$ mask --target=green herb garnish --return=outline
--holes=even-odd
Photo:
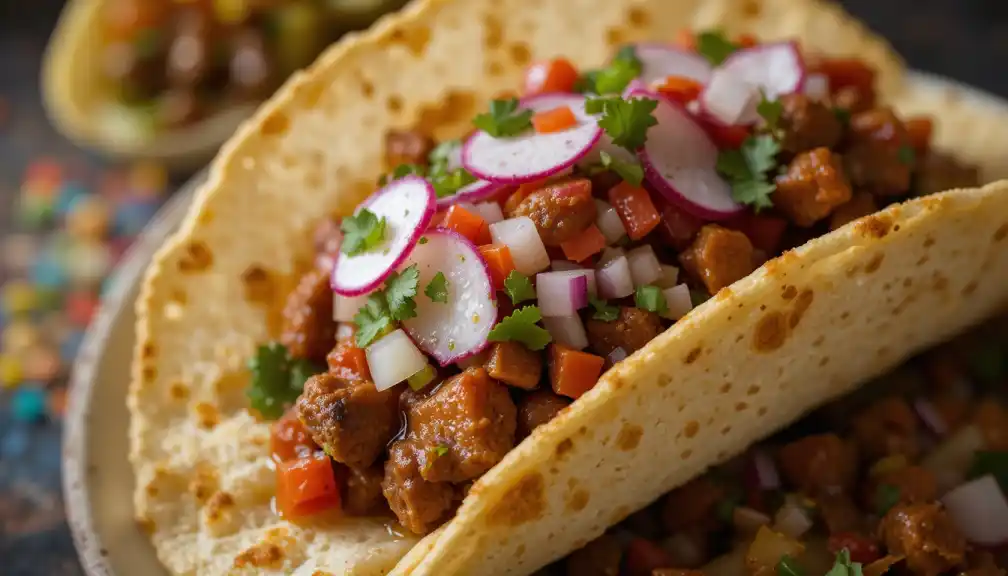
[[[601,114],[597,124],[603,128],[615,144],[633,152],[643,146],[646,140],[648,129],[658,123],[653,114],[659,102],[649,98],[637,97],[627,100],[617,97],[588,99],[585,104],[585,109],[588,114]]]
[[[354,322],[357,327],[355,335],[355,341],[358,347],[362,348],[366,347],[381,336],[388,332],[392,324],[391,316],[385,302],[383,294],[379,292],[371,295],[366,303],[354,317]]]
[[[425,288],[424,292],[433,302],[444,303],[448,303],[448,282],[444,274],[439,271],[434,276]]]
[[[384,296],[393,320],[400,321],[416,317],[414,297],[417,295],[419,273],[417,264],[413,264],[406,268],[400,273],[392,272],[385,282]]]
[[[711,295],[706,292],[707,291],[702,290],[690,289],[690,297],[693,308],[699,306],[711,298]]]
[[[967,478],[972,480],[983,476],[990,475],[996,480],[1002,491],[1008,492],[1008,452],[1002,451],[994,451],[982,450],[974,453],[973,460],[967,473]]]
[[[698,34],[696,38],[696,51],[710,62],[713,66],[717,66],[723,63],[725,59],[737,50],[739,46],[729,41],[720,31],[707,31]]]
[[[518,110],[519,103],[517,97],[509,100],[493,100],[490,105],[489,112],[480,114],[474,118],[473,123],[476,127],[496,138],[514,136],[531,127],[532,110]]]
[[[668,312],[667,302],[660,288],[650,285],[644,285],[637,288],[635,294],[635,305],[639,308],[660,314],[664,314]]]
[[[274,342],[259,347],[248,363],[248,367],[252,374],[251,383],[246,392],[252,408],[268,419],[276,419],[282,416],[285,409],[295,401],[300,394],[307,378],[324,371],[307,360],[290,358],[288,349],[282,344]]]
[[[453,140],[447,140],[440,143],[429,153],[428,160],[431,167],[447,164],[455,157],[462,144],[460,140],[455,139]]]
[[[537,324],[541,319],[541,312],[537,306],[531,305],[516,310],[497,324],[489,334],[488,340],[497,342],[504,341],[516,341],[521,343],[531,350],[542,350],[552,340],[549,332]]]
[[[908,145],[902,145],[898,150],[898,157],[900,162],[905,165],[912,165],[915,161],[916,155],[915,151],[912,146]]]
[[[415,175],[423,177],[425,173],[424,167],[416,164],[400,164],[394,168],[390,174],[386,175],[383,174],[379,179],[378,186],[385,186],[388,182],[397,180],[410,175]]]
[[[772,207],[770,196],[777,188],[770,175],[777,165],[776,156],[780,150],[780,144],[770,135],[749,136],[743,143],[740,149],[723,150],[719,154],[716,167],[717,171],[729,180],[732,188],[732,196],[735,201],[751,206],[758,212],[762,209]]]
[[[619,316],[620,310],[618,306],[608,304],[606,300],[597,298],[593,296],[589,296],[589,303],[594,310],[592,317],[594,319],[609,322],[616,320]]]
[[[642,64],[638,58],[634,47],[629,45],[619,49],[609,66],[597,72],[594,77],[594,91],[598,94],[620,94],[632,80],[641,74]]]
[[[395,322],[416,317],[416,304],[414,299],[417,293],[419,275],[417,265],[413,264],[399,273],[394,272],[386,279],[384,288],[371,294],[366,303],[354,317],[354,321],[358,329],[355,335],[355,340],[358,347],[364,348],[377,339],[391,331]]]
[[[536,293],[529,278],[513,269],[508,275],[504,282],[505,291],[511,299],[513,304],[516,305],[523,301],[535,299]]]
[[[804,576],[804,572],[795,560],[795,559],[786,554],[779,560],[776,569],[777,576]]]
[[[436,376],[436,370],[428,363],[424,368],[411,376],[407,379],[407,383],[411,389],[416,391],[420,390],[429,384]]]
[[[848,549],[844,547],[837,555],[834,565],[826,574],[826,576],[863,576],[862,567],[861,563],[851,562],[850,553]]]
[[[439,444],[435,449],[435,453],[437,457],[441,457],[449,453],[449,446],[443,444]]]
[[[781,102],[777,100],[768,100],[764,92],[760,89],[760,101],[757,106],[756,110],[758,114],[764,121],[768,130],[772,133],[776,133],[781,116],[783,112],[783,106]]]
[[[362,208],[358,213],[342,220],[340,228],[344,236],[341,248],[342,252],[350,256],[358,254],[378,246],[384,238],[386,223],[385,217],[379,218],[372,212],[366,208]]]
[[[879,516],[883,516],[894,506],[899,502],[901,494],[899,488],[893,485],[884,483],[877,486],[875,497],[875,501],[876,511]]]
[[[629,162],[623,161],[614,157],[605,151],[600,151],[600,157],[602,165],[606,168],[615,172],[625,181],[635,186],[640,186],[643,179],[643,170],[640,164],[633,162]]]
[[[845,127],[849,124],[851,117],[851,112],[847,109],[840,107],[833,107],[832,111],[834,115],[841,124]]]

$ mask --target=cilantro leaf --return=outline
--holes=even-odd
[[[516,135],[531,127],[532,110],[518,110],[518,98],[513,98],[509,100],[493,100],[490,105],[489,112],[477,115],[472,123],[478,128],[497,138]]]
[[[596,72],[594,79],[594,91],[599,94],[616,93],[621,93],[633,79],[639,76],[642,70],[642,63],[638,58],[632,44],[623,47],[617,52],[609,66]]]
[[[711,298],[711,295],[705,291],[701,290],[690,290],[690,296],[693,307],[699,306]]]
[[[432,149],[428,156],[429,165],[434,166],[448,164],[458,153],[461,148],[462,144],[459,139],[442,141],[436,147]]]
[[[434,276],[425,288],[424,292],[433,302],[446,303],[448,302],[448,295],[447,290],[448,286],[448,282],[444,274],[439,271]]]
[[[637,288],[635,294],[635,305],[639,308],[660,314],[668,313],[667,302],[660,288],[650,285],[644,285]]]
[[[537,324],[541,319],[541,312],[537,306],[531,305],[516,310],[510,315],[501,320],[489,333],[488,340],[497,342],[506,341],[516,341],[535,351],[543,349],[552,339],[548,331]]]
[[[898,157],[901,163],[905,165],[912,165],[915,161],[916,156],[915,151],[912,146],[906,145],[901,145],[898,151]]]
[[[524,301],[536,298],[536,293],[529,278],[513,269],[508,275],[504,282],[505,290],[510,297],[514,305]]]
[[[602,114],[605,110],[606,105],[610,102],[619,99],[618,97],[597,97],[586,99],[584,106],[585,112],[591,115]]]
[[[643,179],[643,170],[640,164],[633,162],[626,162],[619,159],[615,158],[605,151],[600,151],[601,162],[604,167],[615,172],[625,181],[636,186],[640,186]]]
[[[352,256],[375,247],[383,241],[386,224],[386,217],[379,218],[372,212],[366,208],[362,208],[359,213],[343,219],[340,227],[344,236],[341,248],[342,253]]]
[[[746,179],[751,177],[751,173],[741,150],[733,149],[727,149],[720,152],[716,164],[716,170],[730,180],[740,179]]]
[[[795,559],[785,553],[780,559],[777,565],[776,570],[777,576],[804,576],[804,572],[800,566],[796,563]]]
[[[849,124],[851,116],[851,112],[847,109],[839,107],[833,107],[832,111],[834,115],[841,124],[845,127]]]
[[[974,479],[991,474],[1004,491],[1008,485],[1008,452],[1002,451],[997,451],[981,450],[974,454],[973,460],[967,473],[967,478]]]
[[[874,500],[876,511],[879,516],[883,516],[894,506],[899,502],[900,496],[900,489],[894,485],[882,483],[878,485]]]
[[[737,50],[738,46],[731,42],[721,33],[717,31],[706,31],[697,35],[696,40],[696,48],[697,52],[709,61],[713,66],[717,66],[723,63],[726,58]]]
[[[764,92],[760,89],[760,101],[757,105],[756,109],[758,114],[765,122],[768,129],[772,132],[777,130],[779,121],[783,112],[783,104],[777,100],[768,100]]]
[[[417,294],[419,273],[417,264],[412,264],[400,273],[393,272],[385,281],[384,295],[392,318],[397,321],[405,320],[416,316],[414,298]]]
[[[358,347],[365,348],[391,327],[391,319],[381,292],[370,295],[367,302],[354,317],[354,321],[358,329],[355,334],[356,343]]]
[[[628,100],[616,97],[605,99],[601,105],[602,109],[602,116],[598,121],[598,125],[603,128],[615,144],[633,152],[642,147],[646,139],[648,129],[658,123],[652,113],[657,108],[658,101],[647,98],[635,98]]]
[[[596,90],[596,80],[601,71],[599,70],[587,70],[578,76],[573,86],[573,91],[581,94],[590,93],[594,93]]]
[[[776,156],[780,150],[780,144],[770,135],[765,135],[747,137],[739,150],[725,150],[719,153],[716,168],[731,184],[733,200],[751,206],[757,211],[773,206],[769,196],[777,189],[770,175],[777,166]]]
[[[610,305],[607,301],[589,295],[589,303],[594,310],[592,317],[594,319],[609,322],[616,320],[619,316],[620,310],[618,306]]]
[[[443,444],[439,444],[435,449],[435,453],[437,457],[445,456],[449,451],[449,447]]]
[[[465,169],[461,167],[449,171],[439,167],[432,170],[428,179],[435,191],[437,197],[442,198],[454,195],[462,188],[477,181],[477,179]]]
[[[424,176],[425,171],[424,167],[416,164],[407,164],[403,163],[395,167],[391,173],[387,175],[383,174],[379,179],[379,186],[385,186],[388,182],[400,179],[409,175],[413,175]]]
[[[280,343],[273,342],[259,346],[254,356],[249,359],[248,367],[252,374],[251,383],[246,393],[252,408],[259,412],[264,418],[271,419],[279,418],[287,407],[293,403],[301,392],[306,379],[323,371],[307,360],[290,358],[288,349]]]
[[[758,214],[761,209],[769,208],[773,206],[770,196],[776,189],[775,184],[753,180],[732,182],[732,198],[736,201],[740,203],[752,206]]]
[[[848,549],[844,548],[838,552],[835,562],[832,568],[827,572],[826,576],[863,576],[862,567],[861,563],[851,562],[850,553]]]
[[[780,151],[780,146],[777,140],[769,135],[758,135],[760,136],[749,137],[743,144],[741,151],[752,174],[766,174],[777,166],[776,156]]]

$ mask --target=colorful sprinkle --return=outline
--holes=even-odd
[[[100,197],[87,195],[88,196],[80,196],[73,201],[66,216],[65,223],[67,230],[71,235],[81,239],[90,240],[100,240],[106,236],[109,230],[110,220],[110,209],[106,201]]]
[[[67,182],[60,189],[54,207],[56,215],[61,218],[65,218],[70,212],[72,208],[79,199],[88,196],[88,191],[84,185],[76,182]]]
[[[26,320],[15,320],[5,326],[2,333],[2,348],[4,353],[13,354],[20,354],[40,341],[41,337],[40,330],[32,323]]]
[[[53,203],[50,197],[35,195],[24,195],[20,200],[18,207],[18,218],[22,225],[31,229],[40,229],[53,220],[54,208]]]
[[[82,343],[85,334],[83,330],[75,330],[70,332],[61,340],[60,349],[61,360],[68,365],[73,363]]]
[[[167,188],[168,180],[168,175],[164,166],[156,163],[148,162],[139,162],[133,166],[129,176],[129,186],[138,198],[156,200],[163,197]]]
[[[67,390],[63,387],[54,389],[49,392],[47,405],[48,405],[49,414],[54,418],[58,418],[63,416],[66,410],[67,400]]]
[[[73,245],[69,253],[69,259],[67,266],[70,279],[77,284],[93,285],[97,287],[110,270],[112,265],[110,252],[107,245],[96,242],[82,242]]]
[[[59,354],[49,346],[40,345],[29,348],[24,355],[24,378],[28,380],[44,382],[50,382],[60,375],[62,368],[61,360]]]
[[[10,234],[3,240],[3,257],[4,265],[11,271],[18,273],[28,270],[37,257],[39,252],[39,242],[32,236],[28,234]]]
[[[23,378],[23,370],[20,360],[14,355],[6,353],[0,353],[0,382],[5,386],[15,386],[20,383]]]
[[[32,285],[22,280],[12,280],[5,283],[2,288],[2,302],[3,310],[6,316],[10,317],[30,312],[34,310],[38,304],[38,292]]]
[[[92,293],[88,291],[74,291],[67,294],[65,302],[65,308],[68,319],[73,326],[84,327],[89,323],[97,308],[98,304],[98,298]]]
[[[45,418],[47,404],[45,391],[36,385],[29,386],[27,385],[14,391],[11,401],[10,409],[13,417],[17,422],[32,423],[38,422]]]

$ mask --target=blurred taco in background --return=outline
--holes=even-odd
[[[1006,212],[1003,184],[978,185],[997,176],[996,141],[963,156],[943,118],[970,118],[955,105],[925,108],[889,48],[832,5],[813,1],[493,4],[444,1],[418,2],[356,39],[334,45],[308,72],[294,77],[225,148],[180,231],[155,258],[141,293],[130,410],[136,508],[166,566],[174,573],[529,573],[590,540],[661,495],[919,350],[987,317],[1004,304]],[[918,104],[914,118],[898,114],[903,101]]]

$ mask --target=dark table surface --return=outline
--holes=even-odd
[[[26,428],[11,421],[0,391],[0,572],[11,576],[81,574],[69,534],[64,522],[59,483],[59,420],[51,420]],[[886,36],[914,68],[947,76],[1008,98],[1008,78],[999,68],[1008,61],[1008,4],[1000,0],[844,0],[843,4],[872,28]],[[0,231],[6,234],[22,173],[32,158],[43,155],[94,166],[102,162],[74,148],[54,132],[45,119],[38,95],[38,63],[62,3],[58,0],[0,0]],[[173,180],[180,183],[187,175],[176,175]]]

